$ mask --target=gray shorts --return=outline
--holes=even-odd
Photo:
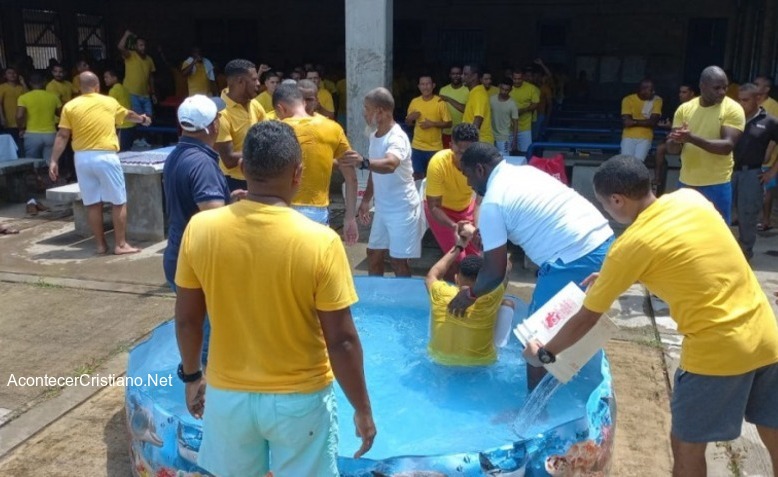
[[[672,432],[675,437],[686,442],[697,443],[732,440],[740,436],[743,419],[755,425],[778,429],[778,362],[741,375],[729,376],[711,376],[695,374],[678,369],[674,377],[675,384],[671,403],[672,421]]]

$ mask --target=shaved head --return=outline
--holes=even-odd
[[[89,71],[85,71],[79,75],[80,85],[81,92],[85,94],[97,91],[100,85],[99,80],[93,72]]]
[[[719,67],[714,65],[705,68],[702,72],[700,78],[700,82],[703,83],[709,84],[709,83],[723,79],[727,82],[727,76],[724,70]]]

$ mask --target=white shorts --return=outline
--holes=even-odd
[[[523,152],[527,152],[532,143],[532,133],[531,129],[526,131],[517,131],[517,139],[516,141],[519,151]]]
[[[85,206],[106,202],[116,205],[122,205],[126,203],[126,191],[124,174],[117,153],[110,151],[92,150],[94,151],[76,151],[74,156],[77,176],[82,199]]]
[[[374,215],[367,248],[375,250],[388,250],[391,258],[400,259],[419,258],[421,254],[421,241],[423,233],[422,208],[421,204],[405,214],[397,213],[382,214],[377,208]]]
[[[645,160],[652,145],[652,141],[648,139],[622,138],[621,145],[621,154],[631,156],[643,161]]]

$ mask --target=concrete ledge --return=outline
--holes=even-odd
[[[0,162],[0,175],[12,174],[46,166],[45,160],[33,158],[22,158],[16,160]]]
[[[78,183],[74,183],[54,188],[47,189],[46,194],[47,199],[62,202],[71,202],[80,201],[81,199],[80,187]]]

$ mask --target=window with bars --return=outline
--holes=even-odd
[[[4,68],[8,66],[5,51],[4,37],[2,29],[2,25],[0,25],[0,68]]]
[[[54,58],[58,60],[62,57],[62,44],[59,32],[59,23],[58,14],[53,11],[25,9],[23,13],[24,28],[26,52],[32,58],[35,69],[47,69],[49,64],[49,59]]]
[[[103,17],[94,15],[82,14],[77,14],[76,18],[78,33],[78,42],[80,52],[86,52],[90,58],[97,60],[101,60],[106,58],[107,52],[103,22]]]
[[[472,29],[448,29],[439,31],[438,36],[438,59],[447,69],[450,65],[468,63],[472,62],[483,65],[485,58],[486,40],[484,31]]]

